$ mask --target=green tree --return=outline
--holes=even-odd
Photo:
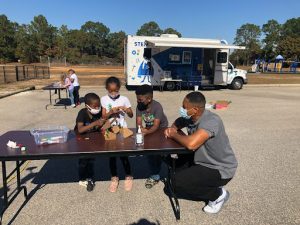
[[[287,37],[283,39],[279,42],[278,49],[278,53],[279,53],[284,56],[285,59],[290,60],[299,60],[300,54],[300,36],[296,37],[288,36]]]
[[[296,18],[293,18],[288,20],[283,24],[282,29],[282,34],[283,38],[288,37],[286,36],[293,37],[299,37],[300,35],[300,17]]]
[[[260,42],[259,40],[261,33],[260,27],[254,24],[250,24],[248,23],[243,25],[239,28],[237,30],[235,39],[234,44],[246,46],[246,50],[240,51],[241,50],[236,51],[236,54],[238,54],[240,60],[243,61],[243,64],[247,63],[247,66],[250,62],[250,60],[254,60],[261,52],[260,46]]]
[[[13,61],[15,58],[16,41],[15,40],[15,31],[17,27],[17,24],[12,22],[4,15],[0,15],[0,62],[4,62]]]
[[[52,26],[48,24],[47,20],[43,15],[39,15],[34,17],[33,21],[30,23],[29,28],[29,33],[31,36],[33,40],[36,45],[38,51],[38,55],[41,56],[47,55],[52,57],[54,54],[53,48],[55,47],[56,38],[57,28]]]
[[[175,34],[179,37],[182,37],[181,33],[176,30],[172,28],[168,28],[164,29],[163,33],[166,34]]]
[[[111,30],[102,23],[89,21],[82,25],[81,27],[81,31],[85,33],[84,46],[84,50],[85,50],[87,54],[94,55],[103,56],[107,45],[107,41],[106,38],[110,31]]]
[[[72,63],[79,63],[81,58],[84,53],[84,45],[86,38],[86,32],[85,34],[82,30],[78,30],[74,29],[75,30],[70,30],[67,34],[66,38],[68,47],[65,56],[66,56],[68,61]]]
[[[157,23],[153,21],[150,21],[150,22],[143,24],[137,32],[136,34],[139,36],[160,36],[162,33],[162,31]]]
[[[38,49],[36,48],[36,44],[33,40],[31,35],[30,34],[29,29],[29,25],[21,25],[20,27],[19,25],[15,37],[17,46],[16,49],[15,54],[16,58],[20,59],[22,63],[29,63],[38,61]]]
[[[117,59],[118,62],[123,62],[124,43],[124,38],[125,40],[126,36],[125,32],[121,31],[119,32],[111,33],[109,34],[107,39],[108,41],[108,45],[106,51],[108,57]]]
[[[67,26],[66,25],[62,25],[58,30],[56,39],[56,43],[55,45],[57,49],[56,56],[60,58],[65,57],[67,57],[66,56],[68,49],[68,35],[69,31]]]
[[[263,24],[262,28],[263,34],[264,32],[265,37],[263,40],[264,46],[263,51],[264,49],[264,54],[266,57],[267,58],[274,58],[277,54],[277,47],[279,42],[281,38],[281,30],[282,26],[275,20],[270,20],[265,24]]]

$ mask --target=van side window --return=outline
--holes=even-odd
[[[192,56],[192,52],[190,51],[183,51],[182,64],[191,64]]]
[[[152,55],[152,53],[151,48],[144,48],[144,52],[143,57],[149,60],[151,59]]]
[[[227,63],[227,52],[218,52],[217,59],[217,63]]]

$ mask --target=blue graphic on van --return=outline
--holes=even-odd
[[[144,59],[140,65],[138,71],[138,77],[141,78],[143,77],[143,81],[142,79],[141,83],[144,83],[146,78],[147,78],[148,83],[151,83],[151,76],[153,76],[153,72],[151,66],[151,61],[146,59]]]

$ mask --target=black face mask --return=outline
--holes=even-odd
[[[142,102],[138,102],[137,107],[139,111],[143,111],[147,109],[148,104],[146,104]]]

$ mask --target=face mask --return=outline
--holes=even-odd
[[[139,111],[143,111],[146,110],[148,105],[142,102],[138,102],[137,107]]]
[[[188,115],[187,111],[188,113],[188,110],[183,108],[184,107],[180,107],[179,112],[181,117],[185,118],[186,119],[190,119],[191,117],[192,116]]]
[[[113,95],[109,94],[107,95],[113,100],[115,100],[119,98],[120,96],[119,92],[118,94]]]
[[[93,115],[99,114],[101,109],[102,108],[96,109],[89,107],[91,106],[86,105],[89,112]]]

